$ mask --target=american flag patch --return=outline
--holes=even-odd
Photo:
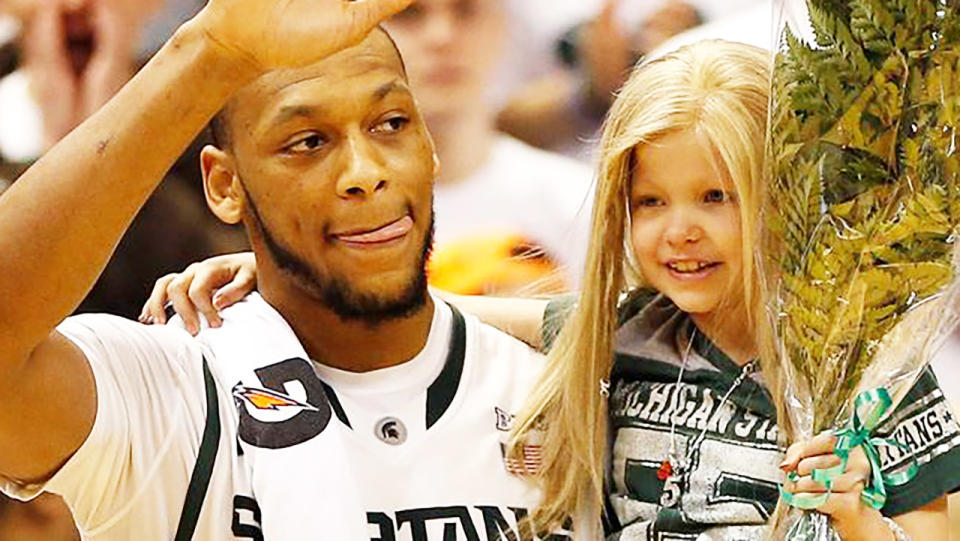
[[[522,459],[510,457],[507,456],[507,446],[501,442],[500,448],[505,467],[508,473],[521,476],[526,475],[534,475],[539,473],[542,463],[541,445],[522,445]]]

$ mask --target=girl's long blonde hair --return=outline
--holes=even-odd
[[[630,256],[628,199],[637,147],[674,132],[694,129],[712,145],[719,171],[727,173],[739,197],[743,243],[743,300],[750,323],[762,321],[756,265],[751,257],[757,244],[759,205],[764,175],[764,149],[767,118],[771,53],[745,44],[713,40],[687,46],[635,69],[615,100],[604,127],[589,249],[580,299],[548,356],[547,368],[517,420],[513,451],[519,454],[519,444],[538,438],[542,449],[542,464],[537,477],[543,492],[542,502],[531,516],[537,531],[552,530],[582,511],[601,509],[608,439],[607,402],[600,392],[601,380],[608,379],[613,361],[618,302],[624,292],[642,285],[642,279]],[[763,366],[768,385],[776,373],[773,367]]]

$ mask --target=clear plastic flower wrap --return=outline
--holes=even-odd
[[[960,218],[960,161],[957,125],[960,120],[960,2],[943,0],[774,0],[778,39],[771,89],[770,184],[764,199],[765,244],[760,269],[773,330],[765,354],[775,356],[785,382],[786,416],[780,422],[791,443],[830,429],[841,435],[837,453],[842,457],[860,445],[868,452],[895,442],[876,438],[872,431],[906,394],[958,320],[957,229]],[[836,537],[826,517],[809,510],[819,498],[785,499],[794,506],[777,521],[776,539],[827,540]],[[879,458],[863,501],[878,508],[883,505],[884,489],[910,477],[910,463],[897,472],[879,472]],[[820,471],[816,477],[828,484],[833,471]]]

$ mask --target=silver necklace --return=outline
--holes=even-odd
[[[700,447],[710,426],[708,422],[689,446],[686,453],[682,455],[677,451],[676,430],[676,416],[671,413],[670,424],[670,449],[667,457],[662,463],[657,472],[658,479],[664,482],[659,504],[664,507],[674,507],[679,501],[682,494],[682,480],[691,461],[693,456]],[[737,377],[720,400],[715,411],[720,411],[734,391],[741,385],[744,380],[756,371],[758,361],[752,360],[742,367]],[[682,378],[697,330],[695,326],[688,341],[677,379],[676,392],[679,392]]]

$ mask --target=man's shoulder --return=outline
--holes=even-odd
[[[532,377],[540,372],[544,368],[545,356],[524,342],[492,326],[482,322],[474,316],[464,315],[467,322],[468,335],[467,346],[469,354],[478,359],[483,369],[493,372],[504,371],[519,376],[527,376]]]
[[[507,414],[514,414],[521,408],[541,375],[545,365],[545,357],[523,342],[466,314],[467,333],[464,375],[458,387],[459,401],[470,404],[472,408],[495,408]]]
[[[201,332],[196,337],[202,340],[219,332],[220,328],[226,328],[231,332],[240,327],[247,327],[260,325],[264,323],[283,321],[282,316],[255,291],[235,303],[221,310],[219,314],[223,322],[221,327],[210,327],[204,316],[199,314]],[[173,326],[179,328],[184,328],[184,322],[178,314],[174,314],[168,321],[167,326]]]
[[[99,313],[85,313],[68,317],[55,329],[76,344],[88,355],[91,348],[106,349],[131,349],[140,354],[148,354],[153,351],[166,354],[189,353],[195,349],[194,341],[185,330],[173,326],[155,325],[146,325],[118,316]]]
[[[256,292],[221,312],[222,326],[215,328],[209,327],[204,321],[201,331],[196,338],[204,350],[216,372],[229,372],[231,376],[287,360],[297,358],[307,359],[307,355],[292,329],[283,317]]]

